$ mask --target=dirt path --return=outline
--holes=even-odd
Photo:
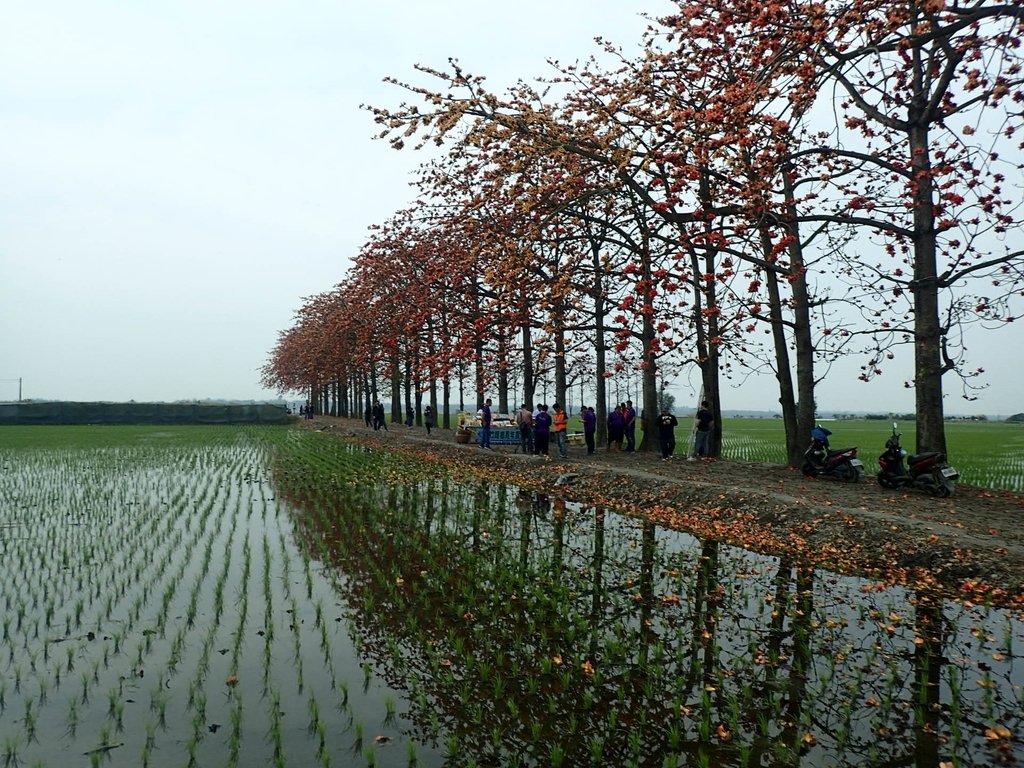
[[[428,438],[423,429],[390,424],[390,431],[373,432],[360,421],[319,417],[303,426],[330,432],[367,444],[409,453],[540,490],[551,490],[562,477],[558,494],[582,502],[606,505],[668,525],[767,553],[795,552],[826,568],[886,581],[931,586],[958,598],[1024,607],[1024,495],[959,485],[952,499],[938,499],[922,493],[884,490],[870,477],[857,484],[805,479],[800,472],[783,466],[724,461],[661,461],[657,454],[599,451],[587,457],[583,446],[572,446],[568,461],[520,455],[510,446],[496,446],[493,451],[455,443],[452,431],[437,430]]]

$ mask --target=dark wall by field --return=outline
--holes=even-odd
[[[266,404],[198,404],[176,403],[113,403],[47,402],[43,403],[24,403],[0,404],[0,424],[16,425],[39,424],[283,424],[289,420],[284,407]]]

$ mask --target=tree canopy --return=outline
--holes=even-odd
[[[550,62],[554,74],[495,93],[458,62],[416,68],[415,81],[392,81],[408,98],[395,107],[369,106],[384,139],[397,149],[435,144],[444,151],[418,169],[418,202],[375,228],[339,285],[305,303],[264,367],[265,382],[280,389],[306,389],[327,408],[352,409],[376,392],[378,378],[391,379],[393,401],[429,393],[435,409],[439,384],[447,414],[450,385],[472,379],[475,402],[497,390],[501,411],[518,398],[532,405],[540,381],[564,404],[571,387],[594,393],[600,413],[623,392],[639,391],[647,434],[652,434],[662,382],[695,365],[720,429],[721,383],[770,370],[777,379],[791,462],[797,460],[814,420],[815,390],[840,356],[861,356],[861,379],[871,382],[904,347],[913,349],[918,450],[944,450],[943,381],[958,376],[962,395],[971,398],[983,371],[966,353],[971,334],[1016,320],[1024,284],[1024,251],[1014,247],[1019,231],[1021,88],[1020,29],[1023,2],[948,4],[942,0],[766,3],[755,0],[675,0],[672,13],[652,18],[634,56],[603,40],[592,59],[568,65]]]

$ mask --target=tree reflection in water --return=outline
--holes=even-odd
[[[962,605],[928,595],[807,568],[788,556],[759,555],[618,514],[527,491],[440,478],[401,486],[349,485],[318,498],[292,492],[297,527],[310,541],[328,539],[330,563],[343,577],[369,657],[391,685],[409,691],[406,714],[416,740],[434,745],[458,742],[457,765],[804,765],[981,766],[1021,757],[1024,626],[1005,611]]]

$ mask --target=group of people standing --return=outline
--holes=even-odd
[[[534,410],[525,402],[515,415],[515,422],[520,434],[520,451],[525,454],[548,456],[552,432],[561,458],[568,458],[567,414],[559,404],[553,404],[554,416],[549,413],[547,405],[541,404]],[[631,400],[627,400],[612,410],[607,417],[608,442],[607,450],[636,451],[636,429],[637,413]],[[695,416],[694,457],[706,457],[709,452],[709,436],[714,424],[713,416],[708,401],[703,401]],[[679,420],[665,407],[656,420],[662,459],[667,460],[676,452],[675,431]],[[587,455],[594,455],[597,417],[593,407],[583,406],[580,413]],[[490,401],[484,406],[489,409]]]
[[[517,412],[514,421],[519,431],[520,441],[519,450],[525,454],[548,456],[553,438],[560,459],[568,459],[568,415],[562,406],[555,402],[550,413],[547,404],[538,404],[535,409],[524,403]],[[631,452],[636,451],[636,431],[637,413],[630,399],[610,410],[607,418],[608,450]],[[694,425],[694,458],[702,458],[709,455],[709,437],[715,422],[709,404],[705,399],[696,413]],[[676,452],[675,430],[679,420],[665,407],[656,419],[662,460],[667,460]],[[597,415],[593,407],[583,406],[580,412],[587,455],[594,455]],[[492,415],[492,399],[486,399],[480,411],[481,435],[479,446],[491,450]],[[365,412],[366,424],[376,430],[387,429],[383,404],[378,398]],[[424,425],[429,436],[435,423],[434,415],[430,406],[426,406],[423,413]],[[412,427],[415,414],[413,408],[407,408],[406,427]]]
[[[714,422],[709,403],[705,399],[695,415],[694,434],[694,453],[693,458],[703,458],[709,455],[709,438]],[[672,414],[670,409],[666,407],[661,412],[656,420],[659,434],[659,445],[661,452],[662,460],[666,461],[674,455],[676,443],[675,436],[675,429],[678,424],[677,418]]]
[[[551,407],[554,414],[549,413],[547,404],[539,404],[534,411],[529,405],[524,403],[516,413],[515,422],[520,434],[520,442],[519,449],[522,453],[549,456],[551,439],[553,434],[560,459],[568,459],[568,415],[560,404],[556,403]]]
[[[376,399],[372,404],[367,404],[364,413],[364,420],[367,427],[371,427],[376,431],[382,429],[388,431],[384,406],[380,400]],[[429,405],[424,408],[422,420],[429,436],[435,423],[432,409]],[[415,420],[415,410],[410,406],[406,412],[406,427],[411,429]]]
[[[434,415],[431,407],[428,404],[423,411],[423,422],[427,435],[430,435],[434,424]],[[406,424],[407,428],[412,428],[415,422],[416,412],[414,408],[410,405],[406,411]]]
[[[627,400],[625,403],[621,403],[609,413],[607,421],[608,437],[608,449],[623,450],[630,452],[636,451],[636,439],[635,434],[637,413],[631,400]]]

